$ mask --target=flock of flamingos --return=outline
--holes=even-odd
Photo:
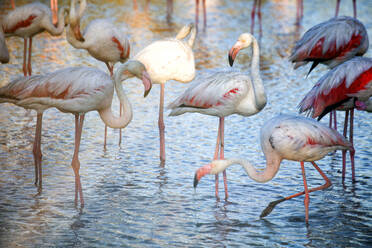
[[[367,31],[362,23],[356,19],[356,6],[354,1],[354,17],[337,16],[321,23],[308,30],[296,44],[289,59],[295,64],[295,68],[312,63],[309,73],[320,63],[328,66],[329,70],[304,97],[299,104],[300,112],[307,112],[312,118],[301,116],[279,115],[267,121],[261,129],[261,146],[266,158],[266,168],[260,172],[245,159],[224,159],[224,118],[233,114],[251,116],[261,111],[266,105],[266,95],[259,68],[260,60],[259,43],[251,33],[242,33],[228,53],[230,67],[240,51],[252,47],[252,57],[250,73],[246,73],[232,69],[217,69],[194,81],[188,89],[169,105],[171,117],[194,112],[219,117],[219,125],[214,156],[212,162],[198,169],[195,174],[194,188],[206,174],[215,174],[215,194],[218,199],[218,174],[223,172],[225,198],[228,198],[226,170],[231,164],[239,164],[244,167],[249,177],[258,182],[266,182],[274,178],[283,159],[299,161],[301,165],[304,187],[304,191],[272,202],[262,213],[262,217],[268,215],[278,203],[304,194],[305,218],[308,223],[309,192],[328,188],[332,184],[315,162],[336,150],[342,150],[343,163],[342,178],[345,179],[346,151],[350,152],[353,182],[355,182],[354,162],[353,129],[354,109],[372,112],[372,59],[363,57],[369,46]],[[42,187],[42,171],[41,134],[43,113],[46,109],[54,107],[63,112],[75,114],[75,147],[71,165],[75,175],[75,205],[80,197],[80,205],[85,206],[79,173],[80,165],[78,155],[85,113],[96,110],[107,127],[116,128],[125,128],[132,119],[132,111],[130,103],[122,87],[122,82],[134,76],[142,80],[146,96],[154,83],[161,86],[159,113],[160,161],[166,161],[163,114],[164,102],[164,86],[167,81],[191,82],[195,76],[195,63],[192,49],[197,33],[197,23],[184,26],[174,38],[155,41],[130,58],[130,41],[107,19],[94,19],[81,33],[80,22],[87,5],[86,0],[71,0],[69,8],[61,7],[58,12],[57,1],[51,0],[51,8],[41,3],[32,3],[17,7],[3,16],[0,31],[0,57],[3,64],[10,60],[4,37],[15,36],[24,38],[23,77],[17,78],[0,89],[0,103],[7,102],[38,112],[33,152],[35,167],[35,183],[40,194]],[[32,75],[31,57],[33,35],[46,31],[53,35],[61,35],[67,24],[66,35],[68,42],[77,49],[86,49],[90,55],[106,64],[109,74],[93,67],[69,67],[43,75]],[[325,181],[324,185],[308,189],[305,173],[304,162],[311,162]],[[337,130],[335,110],[345,111],[345,118],[343,136]],[[120,102],[120,116],[115,116],[110,108],[115,90]],[[329,127],[311,118],[319,119],[330,113]],[[252,15],[252,21],[258,4],[258,16],[260,21],[260,0],[255,0]],[[118,62],[122,63],[114,74],[114,65]],[[302,12],[302,0],[299,4],[298,14]],[[206,12],[204,7],[204,27],[206,24]],[[350,121],[349,134],[347,139],[347,128]],[[104,145],[106,145],[106,131]]]

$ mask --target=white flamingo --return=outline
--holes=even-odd
[[[21,6],[9,12],[3,19],[2,26],[5,36],[6,37],[12,36],[16,36],[24,38],[24,45],[23,68],[24,76],[31,75],[32,71],[31,65],[32,43],[32,37],[37,34],[46,31],[52,35],[55,36],[61,35],[64,29],[65,22],[64,19],[64,15],[67,10],[66,8],[61,8],[58,13],[58,24],[56,28],[53,23],[52,18],[52,14],[51,9],[47,6],[41,3],[35,2],[37,3],[32,3]],[[29,40],[28,55],[28,62],[26,67],[27,47],[27,39]]]
[[[132,111],[130,103],[127,98],[121,85],[122,81],[134,76],[141,79],[145,87],[145,97],[151,89],[151,81],[143,64],[137,61],[131,60],[121,66],[116,72],[114,76],[115,80],[113,81],[110,76],[100,70],[88,67],[72,67],[63,69],[49,74],[18,78],[0,89],[0,102],[8,102],[13,103],[26,109],[34,109],[37,113],[37,118],[36,131],[33,151],[35,163],[35,184],[39,183],[38,190],[40,194],[42,186],[42,180],[41,161],[42,157],[41,148],[41,139],[42,117],[43,113],[46,109],[54,107],[65,113],[71,113],[75,115],[75,146],[73,158],[71,163],[75,176],[75,205],[80,194],[80,202],[82,207],[84,203],[79,173],[80,165],[78,157],[81,135],[85,113],[95,110],[98,112],[103,122],[112,128],[123,128],[127,126],[132,118]],[[124,114],[120,117],[115,117],[111,110],[114,87],[123,106]]]
[[[195,76],[195,63],[192,48],[196,34],[195,28],[193,24],[189,24],[181,29],[175,38],[165,39],[153,42],[138,53],[134,58],[144,64],[154,84],[160,84],[161,86],[160,96],[159,117],[158,121],[160,141],[160,159],[163,164],[165,161],[165,137],[164,133],[165,127],[163,118],[164,100],[164,95],[165,83],[170,80],[173,80],[185,83],[190,82]],[[190,35],[190,37],[188,41],[181,40]]]
[[[251,66],[251,74],[246,74],[239,71],[222,69],[215,71],[196,81],[179,97],[168,106],[172,110],[170,114],[172,116],[180,115],[189,112],[195,112],[219,117],[219,125],[216,146],[214,155],[214,159],[217,159],[219,153],[221,159],[224,159],[224,117],[233,114],[237,114],[245,116],[251,116],[261,111],[266,104],[266,96],[260,75],[259,66],[259,48],[257,40],[250,33],[244,33],[239,36],[238,40],[231,49],[229,53],[229,59],[231,67],[237,54],[241,50],[252,46],[253,50],[253,54]],[[224,171],[224,176],[225,198],[228,199],[226,172]],[[215,182],[215,193],[218,200],[218,175],[216,175]]]
[[[292,195],[272,202],[268,206],[262,213],[261,217],[267,216],[277,204],[286,200],[305,194],[305,198],[304,202],[305,208],[306,224],[308,221],[309,193],[315,191],[325,189],[331,186],[331,182],[314,161],[320,160],[330,152],[337,150],[353,150],[352,144],[336,131],[312,119],[299,116],[279,115],[266,122],[262,127],[260,136],[261,140],[261,147],[266,159],[266,168],[262,171],[257,171],[255,167],[249,162],[243,159],[233,159],[215,160],[197,170],[194,179],[194,187],[196,187],[201,178],[207,174],[217,174],[223,171],[231,165],[236,164],[243,166],[249,177],[257,182],[264,183],[273,179],[278,171],[281,163],[283,159],[295,161],[299,161],[301,164],[304,186],[304,191]],[[305,173],[304,162],[311,162],[326,182],[321,186],[308,189]]]

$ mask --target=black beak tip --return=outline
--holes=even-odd
[[[234,62],[234,61],[230,55],[228,57],[230,66],[232,67]]]
[[[196,188],[198,184],[198,181],[197,176],[195,173],[194,180],[194,185],[193,183],[194,188]]]

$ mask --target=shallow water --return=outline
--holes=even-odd
[[[193,177],[196,169],[210,161],[213,156],[218,121],[216,117],[187,114],[177,117],[165,117],[167,160],[163,168],[159,162],[157,117],[160,87],[156,84],[147,98],[143,99],[143,86],[135,79],[124,86],[133,107],[134,119],[123,132],[123,145],[118,147],[118,130],[109,129],[107,150],[103,149],[104,126],[96,112],[90,112],[86,116],[80,150],[81,174],[85,205],[83,209],[74,208],[74,175],[70,165],[73,151],[74,133],[74,117],[54,109],[47,110],[44,115],[42,141],[43,163],[43,193],[36,197],[32,148],[36,118],[35,113],[10,104],[0,105],[0,247],[115,247],[119,246],[142,247],[259,247],[364,247],[372,245],[372,201],[370,190],[372,186],[371,157],[371,114],[356,112],[355,128],[356,166],[357,183],[352,184],[349,162],[345,186],[341,181],[341,153],[337,152],[318,162],[333,184],[329,189],[310,194],[310,224],[305,226],[305,215],[302,197],[279,204],[269,216],[260,220],[259,215],[268,203],[279,198],[303,190],[300,163],[283,161],[280,171],[272,181],[262,184],[252,181],[238,165],[228,168],[229,201],[216,201],[214,194],[214,176],[208,176],[202,179],[197,189],[193,189]],[[305,1],[303,25],[299,31],[295,26],[296,1],[262,1],[263,33],[261,40],[261,74],[268,97],[268,104],[259,114],[246,118],[236,115],[225,118],[225,157],[245,157],[262,169],[264,161],[259,142],[259,129],[266,120],[279,113],[297,113],[297,103],[327,69],[321,65],[306,79],[307,67],[294,71],[287,58],[294,43],[302,33],[312,26],[333,16],[335,1]],[[90,1],[81,27],[95,18],[110,18],[130,37],[133,55],[151,42],[166,37],[174,36],[183,25],[194,20],[194,1],[180,0],[175,2],[171,25],[166,20],[165,1],[151,1],[148,12],[144,11],[145,1],[138,1],[138,11],[133,11],[131,0],[101,1]],[[252,1],[234,0],[208,0],[208,28],[199,32],[194,48],[198,74],[210,68],[227,67],[227,52],[242,32],[249,31]],[[65,36],[53,37],[43,33],[33,39],[33,74],[45,73],[68,66],[87,65],[107,70],[104,64],[90,57],[86,51],[75,49],[67,43]],[[0,85],[4,85],[22,73],[23,40],[10,37],[7,41],[11,57],[10,64],[0,66]],[[371,1],[358,1],[358,17],[366,25],[372,41]],[[165,104],[173,100],[187,88],[187,84],[167,82]],[[324,182],[312,166],[306,166],[309,186],[318,186]],[[249,71],[250,52],[240,52],[234,67]],[[341,1],[341,14],[352,15],[351,1]],[[1,2],[1,15],[9,11],[9,3]],[[118,109],[118,101],[115,100],[113,109]],[[223,190],[220,182],[220,196],[223,197]],[[343,114],[338,113],[339,120],[343,120]],[[15,1],[20,5],[28,1]],[[372,57],[370,49],[366,56]],[[60,1],[63,6],[68,1]]]

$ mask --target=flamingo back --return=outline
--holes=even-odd
[[[300,113],[307,112],[314,118],[324,114],[326,107],[331,106],[344,101],[352,97],[355,97],[362,101],[366,101],[372,94],[372,58],[357,57],[345,62],[334,68],[324,75],[314,86],[299,104]]]
[[[188,112],[199,112],[204,114],[217,116],[221,117],[230,115],[237,112],[237,107],[241,101],[247,94],[250,83],[245,82],[250,80],[248,75],[244,74],[237,70],[228,68],[230,69],[225,69],[211,70],[204,75],[197,78],[183,94],[170,104],[167,106],[172,110],[170,114],[172,116],[179,115]]]
[[[273,151],[278,154],[281,158],[296,161],[315,161],[321,159],[330,152],[341,149],[353,149],[352,144],[336,131],[318,122],[313,119],[300,116],[284,115],[284,114],[275,117],[265,123],[261,130],[261,145],[265,154],[270,151]]]
[[[295,68],[304,64],[303,61],[311,61],[318,60],[332,68],[346,60],[356,55],[363,55],[368,49],[369,43],[366,29],[362,23],[356,19],[351,17],[341,16],[343,17],[335,17],[325,22],[319,24],[309,29],[297,43],[293,49],[289,60],[296,64]]]
[[[176,39],[167,39],[154,42],[146,47],[136,55],[134,59],[138,60],[144,64],[153,82],[159,84],[164,83],[169,80],[174,80],[185,83],[189,82],[195,78],[195,62],[193,52],[190,46],[186,42]]]

